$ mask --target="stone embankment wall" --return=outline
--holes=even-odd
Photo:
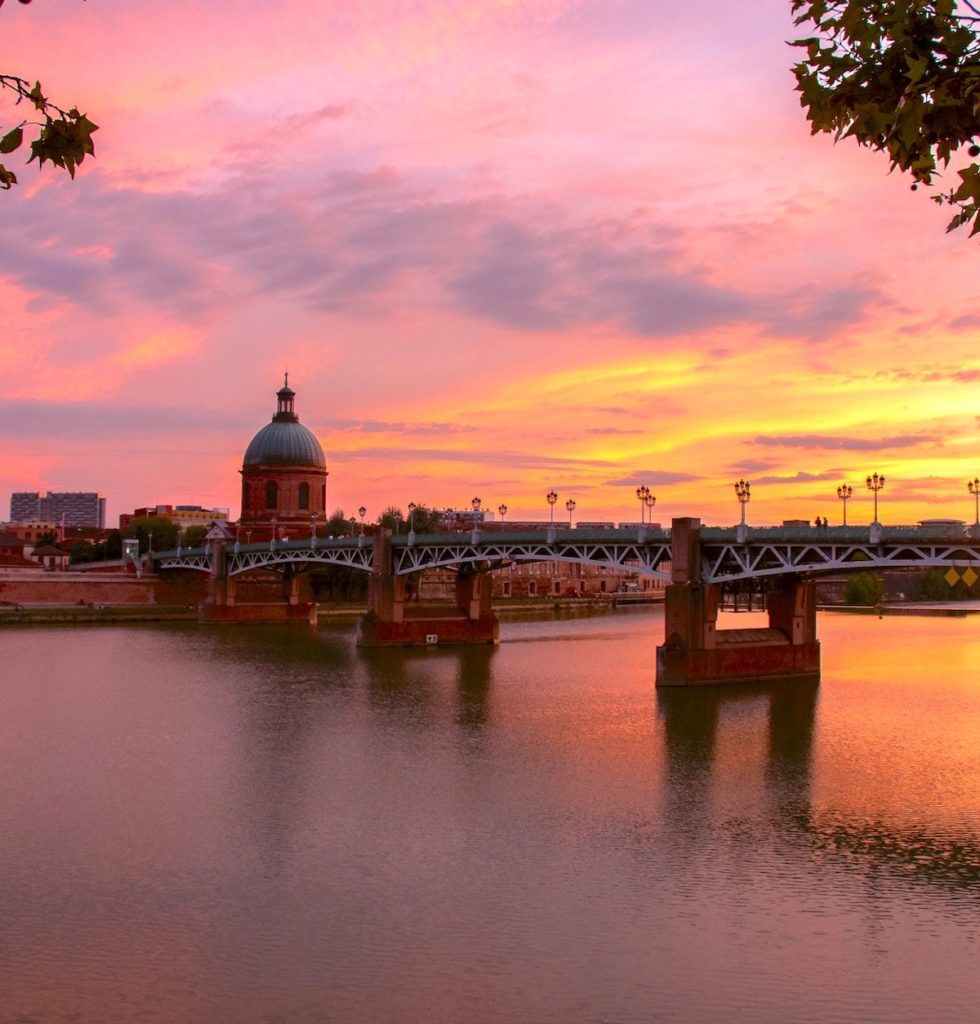
[[[44,605],[53,606],[197,606],[207,595],[207,577],[201,572],[171,572],[162,577],[151,575],[137,576],[123,572],[117,574],[37,571],[19,572],[0,572],[0,604],[34,606]]]
[[[151,605],[156,603],[154,579],[148,577],[140,578],[128,575],[88,574],[42,571],[44,572],[0,573],[0,602],[18,605],[77,605],[82,604]]]

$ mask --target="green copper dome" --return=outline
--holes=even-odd
[[[243,466],[273,465],[304,466],[325,469],[325,457],[321,446],[315,435],[300,423],[293,409],[294,392],[286,384],[277,393],[277,411],[270,422],[255,435],[245,451]]]

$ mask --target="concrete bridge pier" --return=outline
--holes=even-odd
[[[700,520],[687,518],[672,520],[672,581],[665,590],[665,643],[657,648],[657,687],[682,686],[743,682],[786,681],[818,681],[820,669],[819,643],[816,637],[816,606],[814,584],[792,576],[782,578],[779,589],[766,596],[770,626],[761,628],[717,630],[717,619],[720,603],[720,587],[701,582]]]
[[[373,541],[372,569],[368,587],[368,611],[359,626],[358,646],[369,647],[462,644],[496,644],[499,633],[499,624],[491,609],[491,585],[488,575],[481,573],[459,573],[456,582],[456,607],[447,609],[424,606],[416,607],[407,601],[407,577],[394,574],[391,531],[383,530],[375,534]]]
[[[206,622],[235,623],[284,622],[295,621],[316,623],[316,606],[302,590],[303,577],[288,567],[282,582],[281,593],[278,600],[268,600],[270,595],[262,591],[252,595],[252,600],[240,600],[239,577],[228,576],[227,547],[230,539],[221,529],[217,529],[207,538],[212,568],[208,583],[208,597],[198,607],[199,620]],[[248,580],[243,582],[246,595],[249,588]]]

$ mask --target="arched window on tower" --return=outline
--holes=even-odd
[[[269,481],[266,483],[265,496],[265,505],[267,510],[277,509],[278,505],[278,484],[274,481]]]
[[[325,484],[321,484],[321,510],[325,515],[326,505],[326,488]]]
[[[251,485],[247,482],[243,482],[242,499],[242,511],[244,512],[250,509],[251,503]]]
[[[309,510],[310,504],[310,485],[306,482],[301,482],[298,488],[298,508],[301,510]]]

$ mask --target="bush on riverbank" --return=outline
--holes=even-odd
[[[845,592],[845,602],[850,605],[874,606],[881,602],[884,591],[883,584],[877,575],[869,572],[864,572],[851,577],[847,582]]]

